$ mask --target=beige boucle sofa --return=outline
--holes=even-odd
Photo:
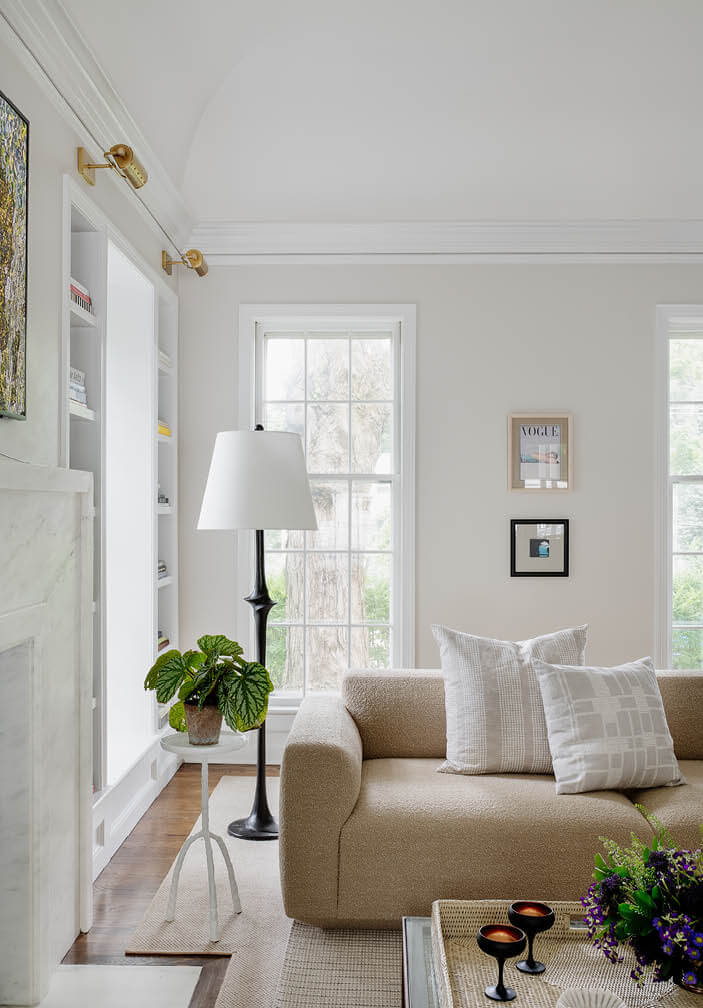
[[[553,777],[515,774],[468,776],[435,773],[445,753],[444,683],[438,671],[352,673],[345,677],[341,696],[306,698],[295,719],[281,765],[280,866],[285,909],[290,918],[325,927],[398,927],[402,915],[429,915],[432,901],[439,898],[501,898],[578,899],[590,884],[593,860],[602,834],[627,843],[632,832],[646,837],[650,829],[633,802],[640,802],[659,817],[685,846],[699,846],[698,824],[703,821],[703,673],[659,673],[659,681],[676,750],[687,785],[624,794],[612,791],[556,796]]]

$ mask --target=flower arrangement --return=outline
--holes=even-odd
[[[679,850],[667,829],[641,806],[636,806],[653,828],[654,836],[649,845],[633,835],[631,845],[623,848],[607,838],[601,838],[606,854],[595,856],[594,882],[582,900],[589,937],[612,963],[622,962],[621,947],[628,944],[633,951],[637,962],[630,975],[640,986],[647,976],[656,982],[671,980],[683,987],[703,990],[703,850]]]

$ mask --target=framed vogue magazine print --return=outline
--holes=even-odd
[[[511,544],[510,542],[511,577],[567,577],[569,573],[569,519],[512,519],[510,525]]]
[[[26,345],[27,265],[28,161],[29,123],[8,98],[0,92],[0,417],[26,419]]]
[[[508,490],[541,491],[564,491],[572,488],[572,415],[561,412],[542,412],[538,413],[513,413],[508,416]]]

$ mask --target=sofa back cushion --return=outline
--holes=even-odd
[[[444,682],[439,670],[390,670],[386,671],[353,671],[345,674],[342,684],[343,702],[356,723],[362,742],[364,759],[383,758],[443,758],[446,751],[446,728]]]
[[[437,670],[390,670],[386,671],[351,671],[344,676],[342,686],[343,701],[357,725],[362,742],[364,759],[385,758],[444,758],[446,754],[446,729],[444,683],[441,672]],[[680,759],[703,759],[703,672],[666,672],[657,675],[676,755]]]
[[[677,759],[686,760],[703,759],[703,672],[657,671],[657,678]]]

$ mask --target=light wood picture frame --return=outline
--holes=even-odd
[[[511,413],[508,417],[508,487],[509,491],[540,492],[564,492],[573,488],[573,415],[563,411],[541,411],[534,412]]]

